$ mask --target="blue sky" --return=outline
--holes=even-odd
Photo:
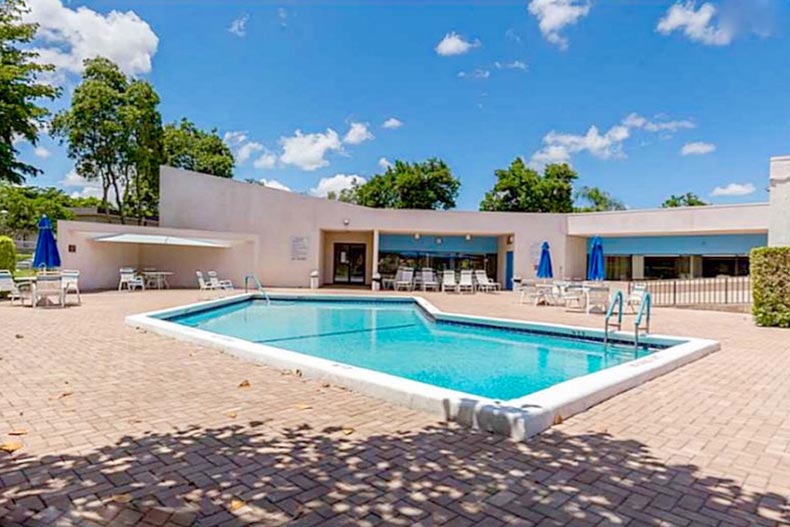
[[[691,191],[716,204],[766,200],[768,157],[790,153],[790,42],[785,34],[790,18],[790,7],[778,0],[687,2],[640,2],[561,0],[486,3],[412,2],[326,2],[318,3],[101,1],[30,0],[31,18],[41,24],[46,36],[35,45],[60,67],[54,80],[65,87],[64,105],[78,79],[80,59],[100,52],[111,56],[129,73],[151,80],[162,98],[161,111],[166,122],[186,116],[204,128],[217,128],[237,154],[236,177],[260,179],[300,192],[320,193],[379,172],[386,161],[442,157],[463,182],[458,208],[476,209],[485,191],[494,183],[493,171],[520,155],[538,167],[548,161],[569,161],[580,174],[579,185],[601,186],[634,208],[655,207],[669,195]],[[37,155],[29,145],[20,145],[25,157],[45,171],[29,183],[62,186],[71,194],[96,192],[69,172],[74,168],[63,148],[45,136]]]

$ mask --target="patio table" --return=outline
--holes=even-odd
[[[144,271],[143,274],[146,278],[152,278],[155,284],[156,289],[170,288],[167,281],[167,277],[174,275],[174,272],[168,271]]]

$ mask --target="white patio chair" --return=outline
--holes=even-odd
[[[604,313],[605,313],[608,307],[610,296],[609,287],[598,284],[587,286],[586,290],[587,292],[587,300],[586,313],[591,313],[593,309],[596,309]]]
[[[124,286],[130,291],[139,288],[144,291],[145,287],[145,283],[143,277],[139,276],[133,268],[126,267],[119,270],[120,276],[118,291],[122,290]]]
[[[520,298],[519,303],[524,304],[527,300],[537,306],[541,301],[542,297],[542,292],[538,289],[534,283],[527,283],[519,287]]]
[[[644,284],[634,284],[630,294],[628,296],[626,301],[626,305],[634,314],[636,310],[641,304],[647,292],[647,286]]]
[[[61,273],[62,281],[62,285],[64,292],[64,303],[70,293],[76,294],[77,298],[77,304],[81,306],[81,299],[78,280],[79,281],[80,272],[77,270],[63,270]]]
[[[208,280],[206,279],[201,271],[196,271],[197,281],[198,279],[199,289],[202,291],[213,291],[218,290],[217,285],[213,284]]]
[[[58,274],[40,274],[33,285],[32,292],[32,305],[34,308],[43,300],[49,303],[51,298],[56,298],[56,306],[65,307],[65,291],[62,282],[62,277]]]
[[[500,284],[489,279],[487,275],[485,270],[480,269],[474,271],[474,277],[477,282],[479,290],[486,292],[498,291],[501,287]]]
[[[411,291],[413,287],[414,272],[414,268],[403,268],[399,270],[400,276],[396,275],[396,278],[394,284],[394,290],[397,291],[402,290]]]
[[[442,276],[442,285],[441,287],[443,292],[459,292],[458,285],[455,278],[455,272],[452,270],[444,270]]]
[[[460,292],[467,291],[471,293],[475,293],[475,290],[473,278],[473,274],[471,270],[461,270],[460,275],[458,286],[458,291]]]
[[[230,290],[234,290],[233,284],[231,280],[220,280],[218,276],[217,272],[212,270],[213,271],[208,271],[208,281],[215,289]]]
[[[12,273],[8,270],[0,270],[0,293],[8,293],[12,305],[15,300],[19,300],[22,305],[25,295],[22,289],[14,281]]]
[[[434,291],[439,291],[439,284],[436,279],[436,277],[433,268],[424,268],[421,270],[422,284],[422,290],[426,291],[430,289]]]

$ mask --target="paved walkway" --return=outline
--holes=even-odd
[[[355,393],[124,326],[123,315],[195,301],[195,291],[83,294],[83,306],[57,310],[19,308],[0,301],[0,443],[21,447],[12,454],[0,453],[0,525],[240,525],[551,525],[744,526],[790,524],[790,332],[755,328],[747,315],[679,310],[656,310],[654,332],[715,338],[723,342],[723,350],[610,400],[525,443],[470,431]],[[566,313],[560,309],[519,306],[511,294],[460,296],[428,294],[429,299],[444,310],[601,327],[601,316]]]

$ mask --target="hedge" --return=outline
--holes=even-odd
[[[758,325],[774,327],[790,328],[790,247],[763,247],[752,250],[750,256],[750,268],[753,298],[753,314]]]
[[[16,251],[14,243],[10,237],[4,236],[0,236],[0,270],[8,270],[13,273],[16,268]]]

